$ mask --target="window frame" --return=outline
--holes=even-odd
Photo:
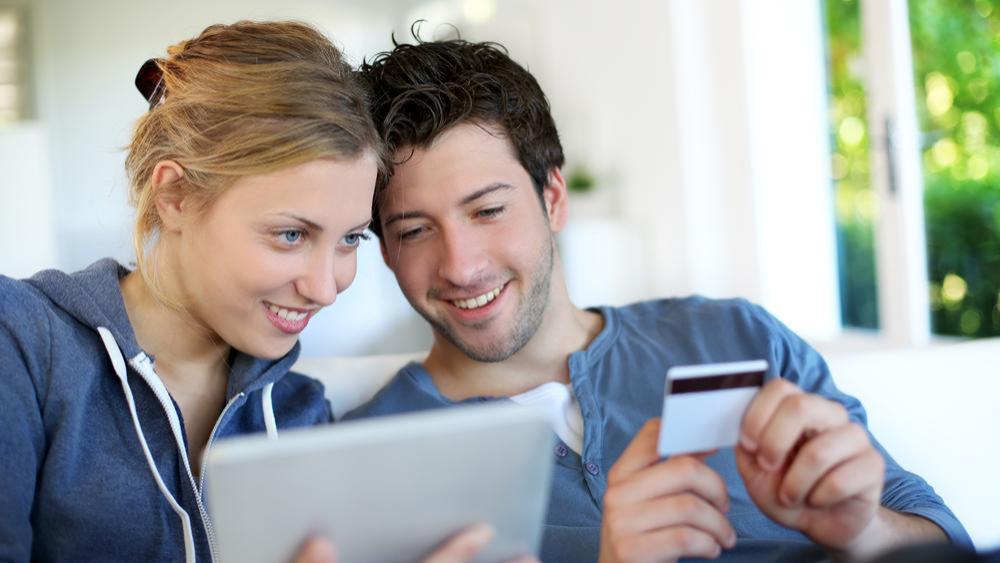
[[[932,339],[923,195],[923,172],[920,148],[920,133],[913,80],[913,65],[907,0],[860,0],[861,48],[866,67],[867,118],[870,135],[869,156],[871,168],[870,178],[878,209],[874,226],[876,277],[881,337],[894,345],[918,345],[927,343]]]

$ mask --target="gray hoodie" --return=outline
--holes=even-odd
[[[192,474],[181,412],[154,371],[152,358],[140,349],[124,308],[119,281],[129,270],[108,258],[72,275],[50,269],[21,282],[0,276],[0,561],[212,561],[215,535],[203,500],[204,470],[199,480]],[[288,371],[300,352],[298,344],[279,360],[262,360],[233,351],[225,405],[208,442],[234,435],[265,431],[275,437],[277,429],[328,423],[333,419],[320,382]]]

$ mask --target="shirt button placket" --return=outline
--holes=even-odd
[[[585,466],[586,471],[592,475],[596,476],[600,473],[600,469],[597,464],[592,462],[588,462]]]

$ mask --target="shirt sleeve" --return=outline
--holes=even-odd
[[[26,354],[25,343],[14,336],[7,324],[0,321],[0,422],[0,473],[3,477],[0,481],[0,534],[0,561],[28,561],[31,557],[33,534],[30,516],[33,508],[37,477],[45,449],[44,431],[39,396],[31,368],[31,356]]]
[[[866,412],[859,400],[839,390],[835,385],[828,366],[819,353],[775,318],[763,309],[755,306],[763,322],[769,324],[775,337],[771,339],[772,353],[778,374],[810,393],[817,394],[841,403],[847,410],[851,419],[865,427],[874,446],[882,454],[886,465],[884,486],[881,501],[883,506],[896,512],[917,515],[933,522],[941,528],[953,543],[965,548],[973,549],[971,538],[957,518],[925,480],[901,467],[871,433],[868,429]]]

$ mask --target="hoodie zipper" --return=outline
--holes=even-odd
[[[207,472],[207,465],[203,465],[196,492],[196,499],[198,507],[201,513],[210,545],[214,562],[217,551],[217,542],[213,525],[204,506],[202,498],[202,493]],[[228,411],[239,399],[245,397],[245,393],[241,391],[236,395],[227,403],[216,422],[210,434],[209,440],[202,457],[206,457],[214,441],[216,433],[225,418]],[[193,476],[189,470],[193,486],[194,482]]]
[[[177,416],[176,411],[165,387],[156,375],[148,356],[141,354],[129,362],[136,371],[147,381],[165,412],[169,415],[172,411]],[[203,502],[201,488],[195,481],[187,456],[186,443],[182,440],[177,446],[182,449],[182,457],[185,465],[185,469],[191,485],[194,489],[196,503],[209,544],[211,558],[213,562],[217,559],[218,548],[213,526]],[[229,401],[218,418],[210,436],[209,442],[206,448],[206,454],[214,439],[215,434],[222,420],[232,405],[239,399],[245,396],[245,392],[240,392]],[[161,385],[154,385],[147,378],[143,370],[146,365]],[[205,471],[202,471],[201,482],[203,484]]]
[[[221,425],[230,407],[239,399],[245,396],[245,393],[241,391],[230,400],[224,408],[211,432],[203,455],[206,457],[214,442],[217,431]],[[203,490],[207,472],[207,466],[203,466],[198,485],[198,495],[200,498]]]

